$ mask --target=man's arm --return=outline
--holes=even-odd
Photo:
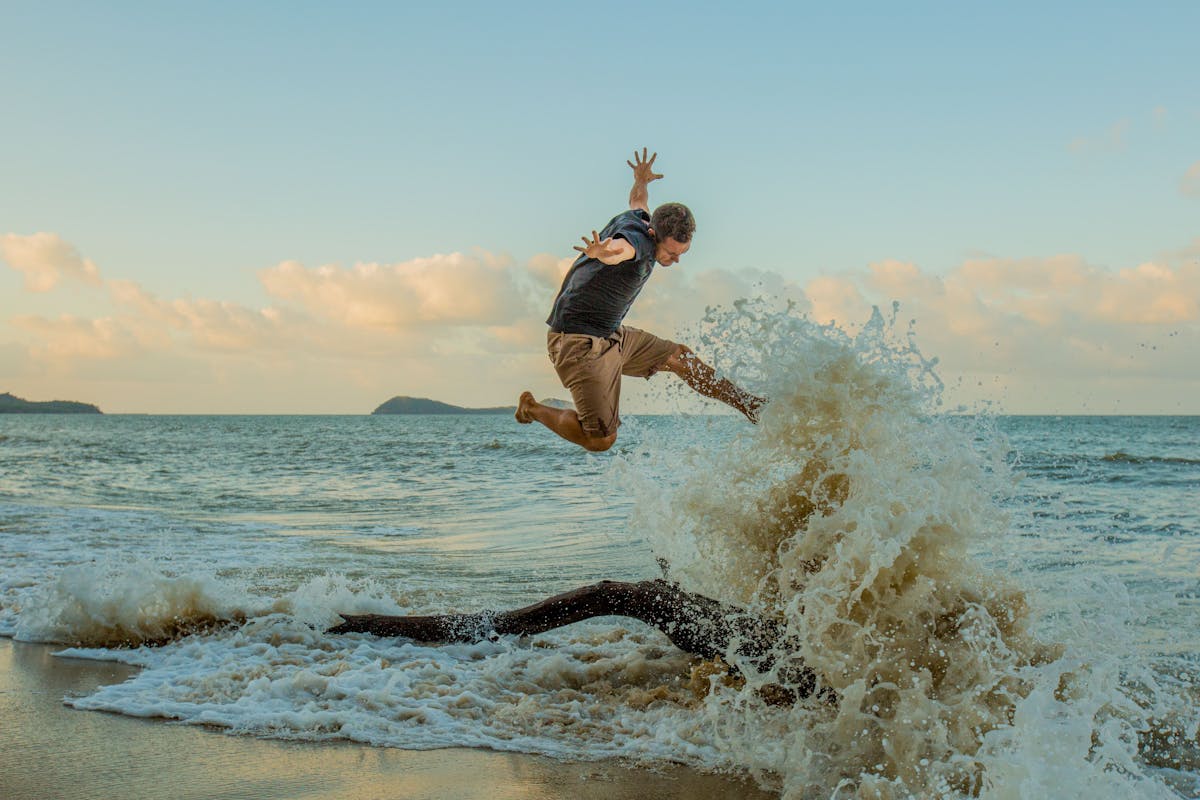
[[[576,246],[573,249],[593,259],[598,260],[607,265],[615,265],[631,259],[636,255],[636,250],[630,242],[622,238],[599,240],[597,232],[593,230],[591,240],[582,236],[584,247]],[[634,183],[630,193],[630,208],[643,210],[649,213],[647,187],[650,182],[661,179],[664,175],[654,173],[652,167],[658,153],[651,154],[647,159],[648,148],[644,148],[640,156],[635,150],[634,161],[626,161],[634,172]]]
[[[652,169],[657,153],[650,155],[647,161],[647,148],[643,148],[643,153],[639,156],[635,150],[633,162],[627,160],[628,165],[634,172],[634,183],[629,195],[629,204],[631,209],[640,209],[649,213],[647,187],[650,182],[661,179],[664,175],[654,173]]]

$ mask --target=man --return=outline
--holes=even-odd
[[[635,172],[629,199],[630,210],[613,218],[599,235],[593,229],[591,240],[582,236],[584,246],[573,248],[582,254],[568,271],[549,316],[548,353],[563,386],[571,392],[576,409],[559,409],[538,403],[530,392],[521,393],[515,417],[522,424],[538,421],[563,438],[596,453],[611,448],[617,437],[621,375],[647,378],[664,369],[681,377],[693,390],[734,407],[754,423],[763,400],[738,388],[694,355],[688,347],[621,324],[654,269],[655,262],[665,267],[675,264],[689,249],[696,222],[688,207],[678,203],[665,203],[649,214],[647,184],[664,176],[652,172],[657,153],[648,157],[646,148],[628,164]]]

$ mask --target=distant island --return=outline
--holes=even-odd
[[[0,394],[0,413],[42,413],[65,414],[102,414],[98,407],[92,404],[72,401],[29,401],[6,392]]]
[[[372,415],[422,414],[433,415],[468,415],[511,414],[515,413],[515,406],[476,408],[469,408],[453,405],[430,399],[405,396],[396,396],[380,405],[373,411]],[[550,398],[540,402],[558,408],[574,408],[573,404],[567,401]]]

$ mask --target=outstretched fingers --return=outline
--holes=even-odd
[[[593,230],[592,233],[592,239],[590,240],[585,236],[581,237],[581,241],[583,241],[584,247],[574,246],[573,249],[586,255],[590,248],[597,247],[603,244],[599,241],[597,231]],[[609,241],[607,238],[605,241]]]
[[[635,177],[647,182],[663,178],[663,175],[652,171],[653,164],[657,157],[656,152],[648,156],[648,148],[644,148],[640,156],[635,149],[633,156],[633,161],[627,160],[627,164],[635,173]]]
[[[590,258],[601,259],[619,254],[620,249],[612,246],[613,238],[610,236],[600,241],[597,231],[592,230],[592,238],[590,242],[586,236],[581,238],[584,243],[584,247],[576,246],[573,247],[574,250],[581,253]]]
[[[634,158],[639,164],[644,164],[647,166],[652,166],[657,156],[657,152],[654,153],[647,158],[648,148],[644,147],[640,157],[639,157],[635,149]]]

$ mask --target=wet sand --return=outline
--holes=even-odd
[[[152,798],[287,798],[357,800],[372,798],[427,798],[431,800],[609,800],[613,799],[764,800],[775,797],[747,781],[679,768],[653,772],[612,762],[566,763],[543,757],[466,749],[407,751],[346,743],[288,742],[227,735],[221,730],[72,709],[61,702],[65,696],[89,693],[99,686],[124,680],[137,669],[119,664],[54,657],[62,647],[18,642],[0,637],[0,799],[17,800],[52,798],[102,800],[148,800]]]

